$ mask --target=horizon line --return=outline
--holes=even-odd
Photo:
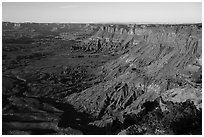
[[[42,23],[47,24],[202,24],[202,22],[90,22],[92,21],[88,22],[39,22],[27,21],[23,22],[7,21],[2,21],[2,22],[17,23],[35,23],[44,24]]]

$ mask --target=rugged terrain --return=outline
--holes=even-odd
[[[3,76],[2,75],[3,119],[3,134],[118,134],[122,135],[131,134],[202,134],[202,28],[201,24],[156,25],[152,24],[145,25],[127,24],[39,24],[31,23],[19,24],[3,22],[2,66]]]

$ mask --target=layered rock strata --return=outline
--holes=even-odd
[[[187,37],[184,35],[191,35],[192,33],[192,37],[197,30],[197,25],[187,26],[181,26],[184,28],[182,28],[178,25],[167,25],[161,26],[163,25],[157,26],[150,26],[148,27],[140,25],[133,25],[129,26],[123,25],[102,25],[95,34],[83,42],[82,44],[86,50],[102,51],[105,50],[123,50],[129,47],[134,46],[142,42],[159,43],[173,43],[171,42],[175,41],[177,31],[183,31],[183,36],[182,33],[180,37]]]
[[[95,125],[103,125],[106,118],[108,122],[116,119],[122,123],[124,123],[127,116],[134,116],[138,117],[147,109],[144,105],[148,102],[157,102],[160,109],[164,112],[168,112],[168,102],[179,103],[184,103],[188,101],[192,102],[195,106],[197,110],[202,110],[202,65],[199,60],[201,60],[202,43],[201,42],[201,31],[195,26],[177,26],[168,26],[129,29],[129,30],[121,28],[102,26],[97,33],[86,42],[87,48],[90,49],[92,42],[94,50],[102,50],[108,47],[108,49],[114,49],[114,47],[105,45],[111,43],[113,43],[120,48],[127,47],[130,49],[128,53],[122,55],[119,59],[109,62],[101,68],[101,72],[106,76],[103,82],[98,84],[79,93],[72,94],[66,98],[66,101],[74,105],[77,109],[91,114],[99,119],[96,123],[100,123]]]

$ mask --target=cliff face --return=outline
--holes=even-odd
[[[180,103],[182,108],[183,103],[190,101],[197,111],[201,110],[202,104],[202,70],[201,57],[202,53],[201,31],[195,26],[185,26],[179,25],[177,26],[162,26],[141,28],[131,27],[130,29],[106,26],[102,26],[96,34],[83,43],[85,43],[86,50],[122,52],[128,49],[128,52],[124,54],[119,58],[113,61],[108,63],[101,68],[101,71],[105,76],[104,82],[98,84],[79,93],[73,94],[65,100],[74,105],[79,110],[88,112],[98,118],[99,120],[89,124],[103,126],[107,125],[107,121],[115,120],[116,119],[124,124],[128,117],[131,116],[143,118],[141,115],[145,115],[159,107],[160,112],[165,114],[168,112],[174,117],[170,108],[169,102],[175,104]],[[153,108],[149,110],[149,106],[153,106]],[[179,133],[175,129],[174,133]],[[156,134],[156,129],[154,129],[154,133]],[[166,135],[166,130],[163,129]]]
[[[98,31],[91,37],[83,42],[82,44],[86,50],[92,50],[97,51],[110,50],[108,51],[115,50],[115,51],[127,49],[129,47],[133,47],[137,45],[142,42],[149,43],[160,44],[165,43],[169,43],[174,44],[172,43],[176,41],[176,39],[181,39],[185,40],[188,35],[192,35],[192,36],[196,35],[197,30],[197,26],[193,25],[189,26],[169,25],[165,26],[166,25],[156,26],[150,26],[148,27],[140,25],[133,25],[129,26],[123,25],[105,25],[100,27]],[[180,36],[176,37],[177,34],[178,32]],[[178,41],[182,42],[182,40]]]

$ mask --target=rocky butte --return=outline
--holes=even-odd
[[[117,134],[195,134],[196,130],[201,132],[201,125],[202,121],[201,117],[202,109],[202,56],[202,38],[200,25],[112,25],[102,25],[96,33],[82,43],[82,47],[87,51],[102,52],[119,53],[123,55],[119,58],[109,62],[100,68],[102,74],[105,75],[103,82],[98,84],[79,93],[75,93],[66,97],[65,101],[73,105],[78,110],[88,113],[98,119],[90,124],[100,127],[110,127],[109,132]]]

